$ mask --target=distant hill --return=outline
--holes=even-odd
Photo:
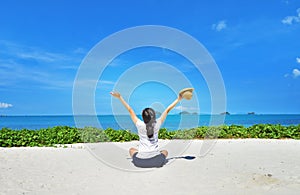
[[[222,115],[230,115],[230,113],[226,111],[226,112],[219,113]]]
[[[198,115],[198,113],[196,112],[191,113],[187,111],[183,111],[178,114],[180,115]]]
[[[183,111],[178,114],[180,115],[189,115],[190,113],[186,111]]]

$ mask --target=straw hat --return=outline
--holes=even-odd
[[[179,95],[180,95],[185,99],[190,100],[192,98],[193,94],[193,92],[194,88],[186,88],[182,89],[179,93]]]

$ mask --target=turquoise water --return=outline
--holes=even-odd
[[[95,117],[91,116],[76,116],[76,124],[73,116],[0,116],[0,129],[5,127],[17,130],[26,128],[27,129],[38,129],[51,127],[56,126],[66,126],[79,127],[92,126],[105,129],[109,127],[116,129],[130,129],[135,131],[135,128],[129,116],[120,116],[106,115],[102,116]],[[169,115],[166,120],[162,126],[170,130],[184,129],[199,126],[207,126],[211,124],[211,119],[216,119],[218,124],[223,123],[222,118],[225,117],[224,124],[230,125],[233,124],[246,126],[250,126],[256,124],[271,124],[292,125],[296,125],[300,124],[300,115],[296,114],[290,115],[284,114],[286,115],[228,115],[224,116],[220,115]]]

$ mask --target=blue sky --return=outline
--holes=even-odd
[[[223,78],[226,89],[227,103],[227,110],[231,113],[245,113],[249,112],[264,113],[300,113],[300,1],[294,0],[237,1],[233,0],[223,1],[210,0],[172,1],[90,1],[64,1],[52,0],[36,1],[32,0],[24,1],[1,1],[0,15],[0,115],[27,115],[52,114],[57,115],[72,114],[72,96],[73,84],[80,64],[89,51],[100,41],[111,34],[127,28],[142,25],[163,25],[178,29],[196,38],[211,54],[219,68]],[[112,114],[111,103],[111,98],[108,94],[116,85],[123,71],[138,63],[151,60],[167,62],[183,72],[191,81],[194,87],[200,106],[194,102],[184,102],[175,109],[173,113],[185,110],[193,112],[210,113],[211,109],[210,95],[205,81],[195,71],[192,65],[172,52],[157,48],[146,48],[128,52],[114,60],[107,68],[103,74],[95,92],[95,106],[98,114]],[[158,106],[164,107],[171,103],[176,96],[168,87],[157,83],[147,83],[137,87],[129,101],[138,113],[143,107],[154,105],[156,101]],[[116,65],[124,63],[123,70]],[[144,92],[154,90],[151,94]]]

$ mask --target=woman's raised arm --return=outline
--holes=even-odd
[[[182,96],[180,94],[177,99],[172,102],[165,110],[162,114],[160,118],[161,119],[161,123],[163,123],[165,120],[167,116],[171,109],[172,110],[178,102],[182,100]]]
[[[134,111],[129,105],[123,98],[120,93],[116,92],[110,92],[110,94],[114,97],[118,98],[124,106],[128,111],[134,124],[136,124],[136,123],[138,119],[138,118],[135,113]]]

